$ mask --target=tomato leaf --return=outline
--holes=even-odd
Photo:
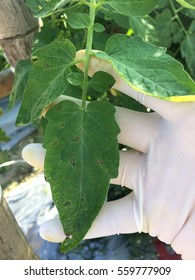
[[[44,47],[39,49],[36,53],[39,61],[35,62],[30,71],[28,83],[24,93],[22,104],[20,108],[16,123],[17,125],[26,124],[35,121],[41,114],[44,108],[55,100],[56,98],[65,93],[69,85],[66,76],[68,69],[69,63],[73,62],[76,52],[74,45],[68,40],[56,40],[48,45]]]
[[[22,99],[22,94],[23,94],[26,87],[27,82],[29,77],[29,72],[32,66],[32,64],[30,60],[22,60],[18,62],[15,69],[14,81],[10,94],[9,105],[9,109],[13,108],[15,104],[18,100]]]
[[[99,71],[95,73],[89,83],[89,84],[95,91],[103,93],[104,92],[109,89],[114,85],[115,81],[115,79],[111,75],[107,73],[102,71]]]
[[[0,129],[0,143],[3,142],[8,142],[10,139],[11,138],[7,136],[5,131],[1,128]]]
[[[125,0],[104,0],[105,3],[110,5],[115,11],[124,15],[131,16],[142,16],[147,14],[150,13],[157,4],[158,2],[158,0],[133,0],[129,1]]]
[[[190,34],[188,34],[182,42],[181,45],[181,50],[182,56],[186,59],[186,63],[190,70],[194,78],[195,76],[195,47],[194,49],[195,43],[195,34],[194,32]]]
[[[175,0],[183,6],[190,9],[195,9],[195,0]]]
[[[69,4],[70,4],[71,0],[27,0],[27,4],[29,7],[33,12],[36,17],[45,17],[53,13],[53,12],[61,10],[61,9]]]
[[[70,14],[70,16],[68,18],[68,22],[70,26],[74,29],[80,29],[87,28],[89,26],[90,22],[90,18],[88,14],[82,13],[73,13],[75,14]]]
[[[166,49],[161,47],[157,47],[142,41],[142,39],[138,37],[128,37],[124,35],[115,35],[107,41],[105,52],[101,52],[94,54],[100,58],[105,59],[111,62],[116,70],[129,85],[146,94],[155,96],[162,99],[166,99],[176,101],[195,100],[195,84],[187,72],[185,72],[182,65],[172,57],[165,53]]]
[[[105,200],[107,193],[110,179],[117,176],[118,168],[118,150],[117,135],[119,132],[119,128],[114,118],[115,109],[112,105],[106,102],[96,101],[90,102],[86,109],[80,107],[71,101],[62,101],[47,112],[46,117],[48,121],[44,138],[44,146],[46,149],[46,154],[44,171],[47,181],[50,183],[54,202],[59,212],[60,219],[65,233],[67,237],[61,246],[61,251],[66,251],[71,249],[79,243],[83,239],[100,210]]]
[[[151,16],[145,15],[147,16],[139,17],[134,17],[132,16],[129,18],[131,27],[132,27],[134,34],[139,36],[145,41],[150,43],[157,44],[158,42],[158,37],[157,33],[155,29],[155,23]]]

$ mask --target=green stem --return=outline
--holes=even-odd
[[[181,20],[180,21],[180,17],[178,15],[179,8],[178,10],[176,10],[174,5],[172,1],[173,0],[169,0],[170,6],[174,14],[174,17],[173,18],[177,20],[182,30],[185,34],[187,37],[188,35],[188,33],[185,28]]]
[[[83,82],[82,101],[82,108],[85,108],[86,104],[86,100],[88,87],[88,76],[89,62],[92,49],[93,37],[93,29],[95,21],[96,8],[97,8],[96,4],[96,0],[90,0],[90,9],[89,13],[90,19],[90,24],[88,28],[87,35],[87,39],[85,57],[84,76]]]

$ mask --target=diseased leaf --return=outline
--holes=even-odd
[[[58,97],[66,92],[66,91],[69,86],[66,76],[68,69],[69,63],[73,62],[76,52],[76,50],[73,44],[68,40],[56,40],[48,45],[44,47],[39,49],[36,53],[39,61],[35,62],[31,69],[27,86],[24,93],[24,97],[19,112],[16,123],[17,125],[26,124],[35,121],[41,114],[44,108],[51,103]]]
[[[61,251],[66,251],[71,249],[79,243],[85,236],[104,203],[107,193],[110,179],[117,176],[118,168],[118,150],[117,135],[119,132],[119,128],[114,118],[115,109],[110,103],[98,101],[92,101],[85,110],[71,101],[62,101],[47,112],[46,117],[48,121],[44,138],[44,146],[47,150],[46,153],[44,171],[47,181],[50,183],[54,202],[59,212],[60,219],[65,233],[67,237],[61,246]]]
[[[172,57],[165,53],[166,49],[161,47],[157,47],[149,44],[143,41],[138,37],[128,37],[124,35],[115,35],[109,39],[106,45],[106,52],[101,52],[94,54],[100,58],[105,59],[111,62],[116,70],[129,85],[144,93],[155,96],[159,98],[177,101],[195,100],[195,84],[187,72],[185,72],[182,65]]]
[[[154,8],[158,2],[158,0],[133,0],[129,1],[125,0],[104,0],[105,3],[108,4],[119,13],[129,16],[142,16],[147,14],[151,12]]]

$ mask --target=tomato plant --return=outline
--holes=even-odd
[[[100,210],[107,196],[109,185],[109,180],[117,176],[119,158],[117,136],[120,130],[114,118],[115,110],[113,104],[141,111],[147,111],[144,107],[129,97],[112,89],[115,81],[111,75],[100,71],[89,78],[88,74],[90,57],[95,56],[111,63],[118,73],[129,85],[145,94],[152,95],[158,98],[179,102],[195,100],[195,84],[193,80],[195,73],[195,57],[194,53],[195,29],[195,1],[149,0],[136,1],[110,0],[60,0],[26,0],[36,17],[42,18],[43,24],[41,32],[37,34],[33,48],[31,61],[24,61],[19,63],[16,68],[16,79],[12,94],[11,100],[15,102],[22,95],[22,102],[16,123],[20,125],[26,125],[41,118],[44,125],[43,145],[46,150],[46,155],[44,169],[46,180],[50,183],[54,202],[58,210],[64,231],[67,237],[61,246],[61,251],[69,250],[78,244],[86,234]],[[61,95],[76,97],[81,100],[79,104],[69,100],[62,101],[58,104],[50,106]],[[80,59],[76,57],[77,50],[86,49],[84,58]],[[76,66],[80,62],[84,63],[84,72],[80,71]],[[42,113],[46,108],[50,108],[44,117]]]

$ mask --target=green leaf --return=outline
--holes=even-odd
[[[184,35],[183,31],[180,27],[179,23],[175,21],[170,24],[170,28],[172,35],[173,41],[175,44],[178,43],[182,42]]]
[[[10,140],[10,137],[7,136],[5,131],[1,128],[0,129],[0,142],[6,142]]]
[[[22,60],[17,63],[15,70],[14,81],[11,92],[10,91],[9,109],[13,108],[14,105],[17,101],[22,99],[23,94],[26,87],[29,75],[29,72],[32,66],[32,64],[30,60]]]
[[[119,128],[114,118],[115,109],[112,105],[106,102],[96,101],[90,102],[86,109],[80,107],[71,101],[62,101],[47,112],[46,117],[48,121],[44,138],[44,146],[46,149],[44,172],[47,180],[51,186],[53,200],[58,210],[61,222],[65,233],[67,237],[61,246],[61,251],[68,251],[78,244],[85,236],[105,201],[108,189],[110,179],[117,176],[118,168],[118,150],[117,135],[119,132]]]
[[[175,0],[183,6],[190,9],[195,9],[195,0]]]
[[[158,2],[158,0],[129,0],[131,1],[123,0],[104,0],[105,3],[108,4],[119,13],[129,16],[142,16],[147,14],[151,12],[154,8]]]
[[[195,43],[195,33],[191,33],[182,41],[181,46],[181,51],[182,57],[184,57],[186,61],[186,63],[193,77],[195,78],[195,47],[194,49]]]
[[[164,9],[156,18],[156,24],[155,22],[156,31],[158,35],[159,43],[160,41],[160,46],[162,46],[168,48],[171,46],[172,42],[172,37],[170,25],[172,24],[172,15],[170,9]]]
[[[1,147],[0,150],[0,164],[1,164],[5,162],[10,160],[10,156],[7,150],[1,150]]]
[[[135,17],[131,16],[129,19],[130,21],[131,27],[133,30],[134,34],[140,36],[144,41],[156,44],[158,43],[158,35],[155,28],[155,23],[153,19],[150,16],[146,15],[147,16],[139,17]]]
[[[43,17],[41,18],[48,16],[54,12],[60,10],[69,4],[73,0],[27,0],[26,2],[29,7],[33,12],[36,17]]]
[[[73,13],[75,14],[70,14],[70,16],[68,18],[68,22],[70,26],[74,29],[81,29],[86,28],[88,27],[90,23],[90,19],[89,15],[82,13]]]
[[[104,32],[105,31],[105,27],[101,24],[99,23],[95,23],[94,26],[94,31],[97,32]]]
[[[67,75],[67,79],[69,83],[75,86],[82,86],[84,76],[83,73],[79,73],[73,72]]]
[[[124,28],[124,29],[128,29],[130,28],[129,17],[130,16],[126,16],[121,14],[115,13],[113,17],[114,20],[117,24],[118,25]]]
[[[102,92],[102,93],[109,89],[114,85],[115,81],[115,79],[111,75],[107,73],[102,71],[97,71],[93,76],[89,84],[94,90],[98,92]]]
[[[113,66],[116,70],[127,83],[134,88],[146,94],[155,96],[162,99],[177,101],[195,100],[195,84],[188,74],[184,70],[182,65],[172,57],[165,53],[166,49],[161,47],[157,47],[149,44],[143,41],[138,37],[128,37],[124,35],[115,35],[109,39],[106,45],[106,52],[101,52],[94,54],[98,57],[106,60],[112,63]]]
[[[54,42],[38,50],[36,53],[38,60],[32,67],[29,76],[27,87],[26,87],[21,107],[20,108],[16,123],[18,125],[26,124],[34,121],[40,116],[44,108],[55,100],[56,98],[65,93],[69,85],[69,84],[66,78],[66,75],[69,70],[69,64],[74,61],[76,50],[73,44],[68,40],[55,40]]]

